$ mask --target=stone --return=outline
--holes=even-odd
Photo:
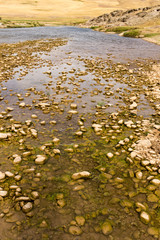
[[[153,227],[149,227],[147,231],[148,231],[148,234],[156,237],[157,238],[158,237],[160,232],[158,228]]]
[[[25,105],[25,102],[21,102],[19,105],[19,107],[25,107],[26,103]]]
[[[22,210],[25,214],[26,213],[30,212],[33,208],[33,204],[30,202],[26,203],[22,208]]]
[[[82,137],[83,133],[82,131],[77,131],[75,134],[75,135],[80,137],[81,135]]]
[[[111,159],[114,155],[110,152],[108,154],[107,152],[107,157]]]
[[[8,134],[6,133],[0,133],[0,140],[5,139],[9,138],[8,137]]]
[[[78,225],[83,226],[85,223],[85,218],[82,216],[76,216],[76,218],[75,219]]]
[[[30,129],[31,135],[36,138],[38,135],[37,130],[35,129]]]
[[[105,235],[110,235],[108,234],[112,233],[113,230],[111,224],[110,223],[106,221],[106,222],[103,223],[102,228],[102,233]]]
[[[83,171],[81,172],[75,173],[72,175],[72,179],[75,180],[77,180],[83,178],[89,178],[91,175],[92,174],[87,171]]]
[[[138,146],[144,149],[149,148],[152,146],[152,145],[149,139],[142,139],[144,140],[139,140],[138,142]]]
[[[7,177],[14,177],[14,174],[8,171],[6,171],[5,174]]]
[[[47,222],[44,220],[40,223],[39,227],[42,228],[47,228],[48,226]]]
[[[47,157],[44,155],[37,155],[36,160],[35,158],[35,163],[39,165],[43,165],[46,161]]]
[[[141,178],[142,180],[143,174],[143,173],[139,171],[137,172],[136,173],[136,178],[140,180]]]
[[[80,227],[76,226],[70,226],[69,229],[69,233],[73,235],[77,235],[77,236],[82,234],[82,231]]]
[[[70,105],[71,110],[72,109],[77,109],[77,104],[73,103]]]
[[[158,179],[153,179],[152,178],[151,183],[157,186],[159,186],[160,184],[160,180]]]
[[[16,154],[12,157],[14,157],[13,163],[16,164],[18,164],[22,161],[21,156],[20,156]]]
[[[1,172],[0,173],[0,180],[6,179],[5,178],[5,173]]]
[[[159,200],[159,198],[154,194],[152,193],[147,196],[147,200],[150,202],[158,202]]]
[[[151,218],[149,214],[147,212],[143,211],[140,213],[140,217],[141,221],[145,224],[148,224],[150,222]]]
[[[8,194],[8,192],[6,191],[0,191],[0,196],[2,197],[6,197]]]
[[[56,144],[59,143],[60,140],[59,139],[55,137],[55,139],[54,137],[52,141],[54,141],[52,142]]]
[[[60,154],[60,150],[58,149],[53,149],[53,153],[59,155]]]

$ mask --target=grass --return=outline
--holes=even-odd
[[[120,33],[125,32],[129,30],[133,30],[138,29],[136,27],[124,26],[117,26],[119,27],[108,28],[107,27],[106,32],[114,32],[119,34]]]
[[[124,32],[123,36],[126,37],[128,37],[135,38],[140,36],[141,32],[140,30],[132,30],[130,31]]]
[[[152,37],[159,36],[160,34],[160,33],[147,33],[149,34],[145,34],[144,37]]]

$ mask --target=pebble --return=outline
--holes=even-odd
[[[140,218],[143,223],[148,224],[150,222],[151,218],[149,214],[147,212],[143,211],[140,213]]]
[[[2,197],[6,197],[8,194],[8,192],[6,191],[0,191],[0,196]]]
[[[160,184],[160,180],[158,179],[153,179],[152,178],[151,183],[157,186],[159,186]]]
[[[112,233],[113,230],[111,224],[108,222],[104,222],[102,226],[102,233],[105,235],[110,235],[108,234]]]
[[[8,134],[6,133],[0,133],[0,140],[5,139],[9,138],[8,137]]]
[[[76,218],[75,219],[78,225],[83,226],[85,223],[85,218],[82,216],[76,216]]]
[[[82,234],[82,231],[80,227],[76,226],[70,226],[69,229],[69,233],[73,235],[77,235],[77,236]]]
[[[111,159],[111,157],[112,159],[114,155],[110,152],[108,154],[107,152],[107,157]]]
[[[26,203],[22,208],[22,210],[25,214],[26,213],[30,212],[33,208],[33,204],[30,202]]]
[[[81,171],[83,172],[78,172],[73,174],[72,177],[73,180],[77,180],[83,178],[89,178],[91,175],[92,174],[87,171]]]
[[[1,172],[0,173],[0,180],[6,179],[5,178],[5,173]]]
[[[41,165],[45,163],[47,158],[45,155],[37,155],[36,160],[35,158],[35,163]]]

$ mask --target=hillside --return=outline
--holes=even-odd
[[[102,14],[110,12],[118,9],[122,9],[126,10],[130,8],[135,8],[140,7],[151,6],[160,3],[160,0],[154,0],[154,4],[152,0],[134,0],[136,1],[128,0],[112,0],[114,1],[106,0],[49,0],[4,0],[6,1],[0,0],[0,16],[3,18],[34,19],[53,20],[56,18],[89,18],[98,16]]]

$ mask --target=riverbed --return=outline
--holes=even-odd
[[[0,223],[3,227],[0,231],[0,239],[75,239],[99,239],[120,240],[143,239],[150,240],[159,238],[159,219],[160,185],[154,183],[159,181],[159,165],[150,163],[144,165],[144,159],[134,154],[133,146],[143,135],[147,136],[150,130],[145,128],[146,121],[153,126],[159,126],[159,99],[150,96],[151,89],[159,86],[149,82],[148,74],[151,70],[151,66],[160,61],[160,46],[146,42],[140,39],[123,38],[117,35],[103,33],[81,28],[63,27],[41,27],[25,29],[0,29],[0,46],[1,50],[0,59],[1,64],[0,83],[1,90],[0,103],[0,145],[1,149],[0,164]],[[152,150],[153,156],[158,156],[156,150]]]

